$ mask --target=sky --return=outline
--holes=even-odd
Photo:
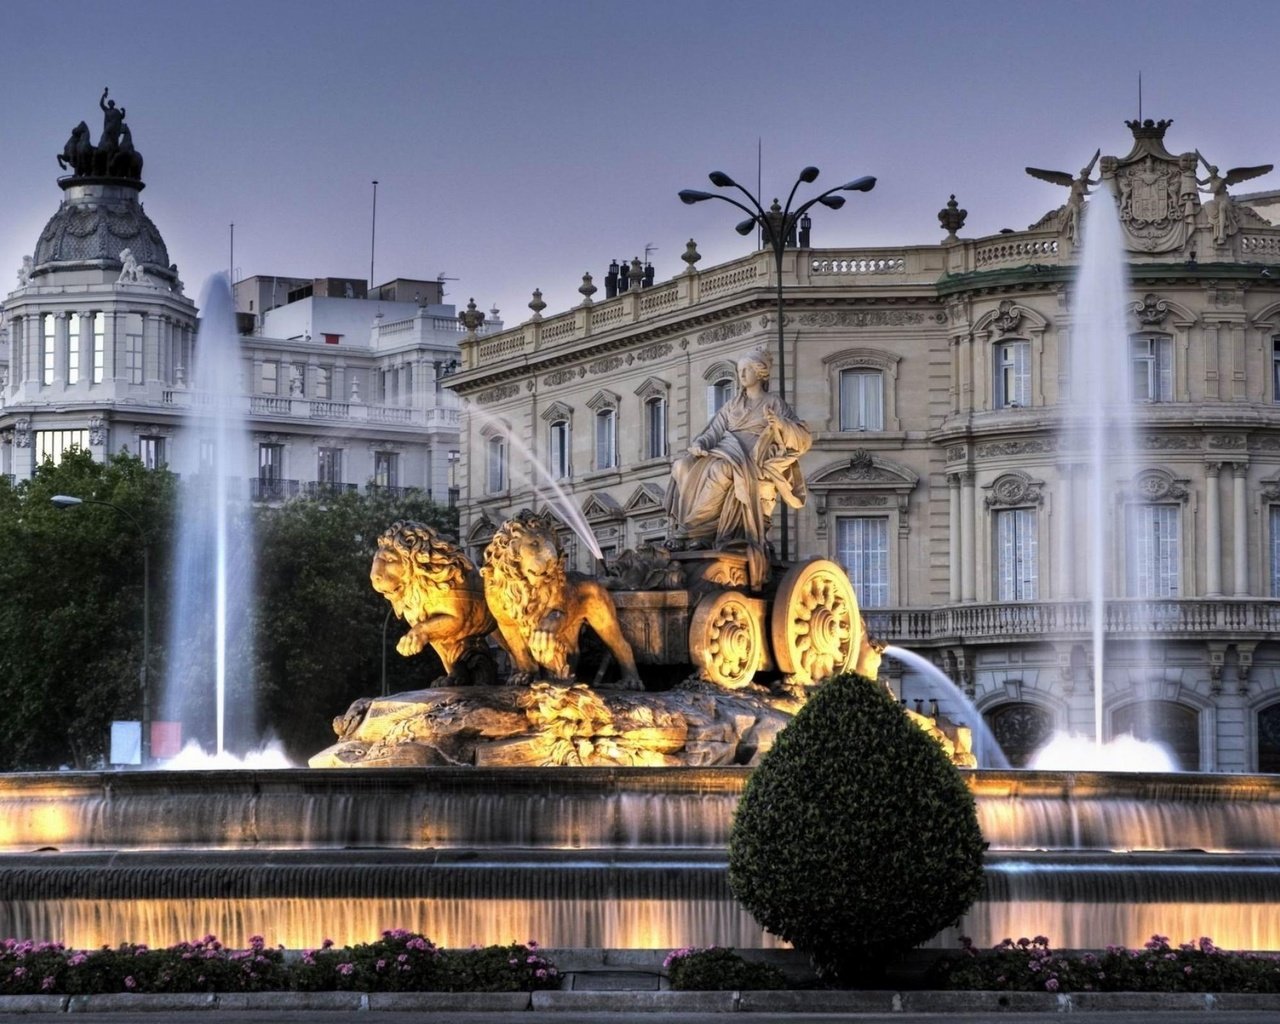
[[[865,174],[879,179],[874,190],[814,216],[813,244],[820,247],[925,245],[943,238],[936,216],[952,192],[969,214],[962,238],[1024,228],[1066,199],[1065,189],[1026,176],[1027,165],[1076,173],[1095,153],[1126,155],[1142,77],[1142,116],[1174,119],[1165,141],[1173,153],[1197,149],[1222,168],[1280,162],[1280,106],[1275,99],[1274,47],[1280,35],[1280,5],[1271,0],[1106,0],[827,2],[823,0],[648,0],[636,4],[545,0],[382,0],[369,6],[326,0],[132,0],[128,2],[6,3],[0,42],[0,154],[0,295],[16,285],[16,271],[60,201],[56,155],[82,118],[100,136],[102,87],[123,107],[145,164],[143,201],[193,297],[212,273],[369,278],[376,280],[446,277],[446,302],[499,308],[508,327],[528,319],[530,292],[540,287],[550,315],[576,305],[583,272],[591,271],[601,292],[608,263],[650,253],[659,282],[679,274],[686,241],[696,239],[703,268],[744,255],[754,242],[734,234],[739,212],[718,201],[687,208],[676,197],[680,188],[710,188],[706,173],[721,169],[754,189],[759,172],[764,202],[787,191],[807,164],[823,172],[801,198]],[[1280,189],[1275,171],[1236,190]]]

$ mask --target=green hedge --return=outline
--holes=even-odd
[[[941,748],[903,715],[899,706],[874,682],[849,673],[822,684],[777,741],[752,776],[737,811],[729,849],[729,883],[736,898],[769,931],[809,953],[821,976],[849,984],[871,983],[889,961],[957,921],[981,891],[984,844],[971,794]]]

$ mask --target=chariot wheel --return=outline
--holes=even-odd
[[[815,559],[790,568],[781,581],[775,596],[771,617],[771,635],[774,659],[780,670],[802,685],[814,683],[855,667],[862,642],[862,621],[854,591],[846,573],[838,564],[824,559]]]
[[[761,603],[735,591],[720,591],[708,595],[699,602],[690,620],[689,649],[703,678],[725,688],[736,689],[748,686],[763,663],[764,644]]]

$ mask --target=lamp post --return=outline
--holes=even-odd
[[[141,760],[144,767],[150,763],[151,750],[150,731],[151,714],[148,669],[150,649],[149,642],[149,591],[150,587],[149,558],[149,538],[138,519],[125,509],[111,502],[95,499],[87,499],[66,495],[56,495],[51,498],[51,504],[61,509],[72,508],[87,504],[100,505],[111,508],[128,520],[137,531],[142,544],[143,568],[143,623],[142,656],[140,674],[141,704]]]
[[[723,172],[713,170],[708,178],[717,188],[735,188],[747,198],[749,206],[726,195],[689,189],[678,192],[682,202],[689,206],[712,198],[724,201],[745,212],[749,218],[735,225],[735,231],[744,236],[759,228],[763,241],[773,250],[775,266],[778,366],[778,394],[786,401],[786,357],[784,331],[784,302],[782,272],[785,251],[788,246],[794,247],[797,228],[807,228],[807,211],[818,203],[835,211],[846,203],[845,197],[837,194],[845,191],[868,192],[876,185],[876,177],[864,176],[828,190],[793,209],[792,205],[799,185],[813,183],[819,175],[819,168],[809,166],[802,169],[783,206],[775,199],[767,212],[758,198]],[[788,507],[783,503],[781,510],[781,557],[784,562],[789,560]]]

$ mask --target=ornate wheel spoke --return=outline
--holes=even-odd
[[[779,668],[802,683],[813,683],[853,667],[861,640],[861,620],[852,586],[840,566],[827,560],[817,559],[790,569],[779,585],[771,617],[771,629],[775,659]]]

